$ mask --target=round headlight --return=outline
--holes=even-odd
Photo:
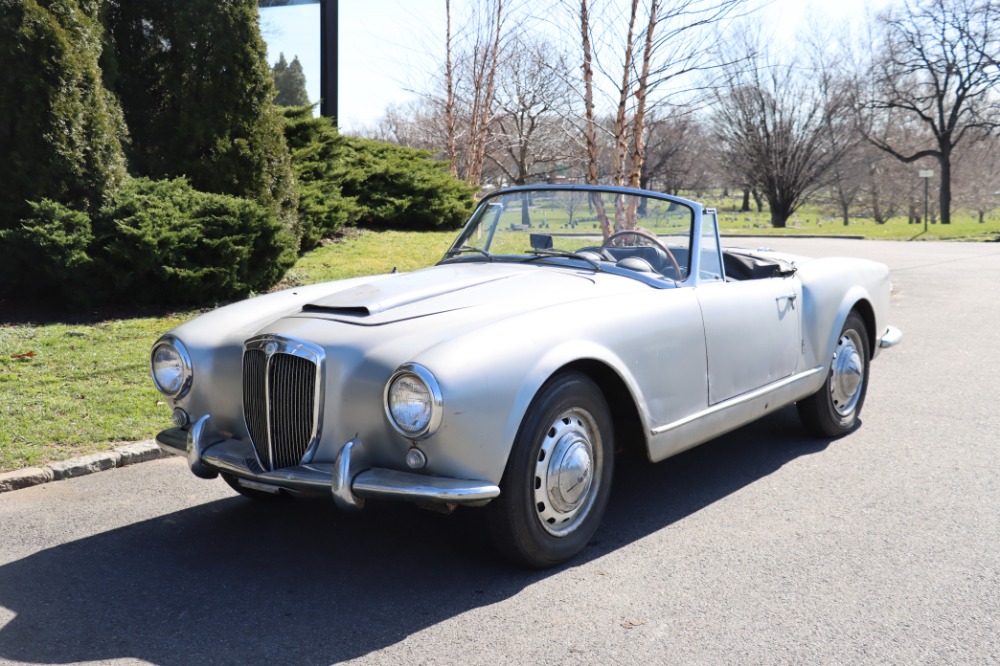
[[[385,408],[391,424],[403,435],[410,439],[422,439],[430,436],[436,431],[440,423],[442,411],[442,398],[437,382],[428,370],[416,364],[406,364],[393,374],[386,386],[385,395]]]
[[[168,397],[177,398],[186,393],[191,384],[192,374],[190,358],[186,349],[179,339],[167,335],[154,345],[151,355],[151,369],[154,383],[159,391]]]

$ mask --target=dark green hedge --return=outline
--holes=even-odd
[[[159,181],[135,179],[109,204],[92,217],[48,200],[31,205],[33,214],[14,230],[0,231],[0,277],[10,288],[7,297],[17,301],[32,298],[71,309],[109,304],[186,305],[232,300],[272,287],[295,261],[296,238],[282,225],[274,211],[250,200],[195,191],[185,180]]]
[[[474,188],[450,175],[447,164],[434,159],[431,152],[365,139],[340,135],[328,118],[314,118],[310,107],[284,108],[286,141],[292,153],[292,163],[297,181],[302,250],[313,248],[320,238],[334,234],[341,226],[358,224],[391,228],[428,230],[457,228],[466,220],[473,207]]]
[[[102,27],[96,16],[96,3],[73,0],[0,0],[0,179],[0,229],[10,229],[33,213],[27,202],[50,199],[80,210],[95,210],[126,180],[125,162],[120,139],[126,133],[121,111],[111,94],[103,86],[98,62],[101,52]]]

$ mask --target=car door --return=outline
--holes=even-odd
[[[788,377],[795,371],[800,352],[801,285],[794,276],[788,276],[730,282],[709,282],[701,284],[695,290],[701,307],[705,331],[709,385],[709,406]]]

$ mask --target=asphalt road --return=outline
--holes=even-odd
[[[469,510],[449,518],[407,507],[375,507],[359,516],[340,515],[326,502],[260,506],[237,497],[220,481],[199,481],[176,457],[0,495],[0,663],[153,663],[157,664],[655,664],[1000,664],[1000,420],[996,408],[1000,387],[1000,245],[768,239],[738,242],[815,255],[860,255],[889,263],[896,288],[891,321],[905,331],[904,343],[875,359],[861,428],[838,441],[809,440],[790,409],[658,465],[621,464],[603,528],[581,557],[560,569],[537,573],[513,569],[494,559]]]

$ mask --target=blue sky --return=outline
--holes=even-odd
[[[416,97],[411,91],[422,87],[442,58],[445,14],[443,0],[341,0],[339,5],[340,37],[339,124],[344,131],[357,131],[378,121],[389,104],[400,104]],[[320,80],[319,4],[306,4],[261,10],[262,32],[267,43],[269,60],[273,65],[282,51],[290,62],[297,54],[307,77],[307,91],[311,100],[318,101]],[[772,0],[762,11],[763,17],[791,40],[804,28],[808,15],[823,16],[825,21],[833,24],[861,18],[868,7],[880,8],[889,0]],[[463,5],[477,0],[452,0],[453,15],[459,15]]]

